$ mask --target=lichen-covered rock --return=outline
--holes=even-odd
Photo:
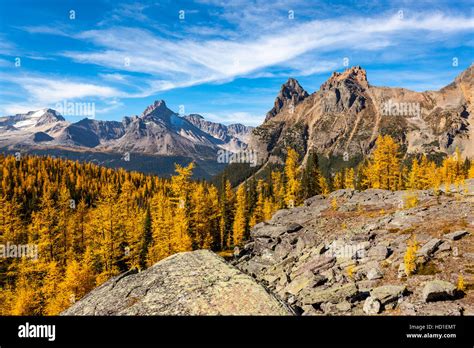
[[[357,286],[353,283],[349,283],[342,285],[338,285],[322,290],[314,289],[310,289],[306,290],[302,297],[304,304],[319,304],[325,302],[337,303],[354,298],[358,292]]]
[[[456,287],[452,284],[448,282],[440,280],[434,280],[426,283],[423,289],[422,294],[422,298],[424,302],[430,302],[454,299],[456,292]]]
[[[204,250],[180,253],[171,256],[157,263],[143,272],[135,273],[127,273],[109,280],[91,292],[61,314],[65,315],[287,315],[292,314],[288,307],[278,300],[253,279],[227,263],[221,258],[212,252]]]
[[[381,245],[379,245],[369,250],[368,255],[368,257],[375,259],[380,261],[386,259],[389,254],[389,250],[385,246]]]
[[[380,301],[382,305],[384,305],[397,300],[399,298],[406,292],[406,287],[403,285],[385,285],[373,289],[370,293],[372,297]]]
[[[383,273],[381,272],[379,268],[371,268],[367,273],[367,278],[368,280],[372,280],[379,279],[383,277]]]

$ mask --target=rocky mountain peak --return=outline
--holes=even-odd
[[[172,113],[173,112],[169,109],[168,109],[164,100],[156,100],[153,104],[149,105],[144,111],[141,117],[145,117],[149,115],[159,115]]]
[[[205,118],[201,115],[197,114],[191,114],[186,117],[192,118],[199,119],[203,120]]]
[[[274,107],[268,112],[266,116],[265,121],[267,121],[275,116],[280,110],[289,105],[295,106],[309,95],[303,88],[295,78],[289,78],[281,87],[280,91],[275,100]]]
[[[343,84],[347,85],[348,84],[357,85],[365,89],[368,88],[369,84],[367,78],[366,70],[359,66],[355,66],[345,70],[341,73],[337,72],[333,72],[330,78],[321,86],[321,90],[328,90],[339,86]]]
[[[460,74],[458,76],[455,80],[456,82],[461,81],[467,81],[472,82],[474,73],[474,63],[473,63],[465,70]]]
[[[43,109],[44,113],[40,116],[38,121],[35,126],[39,126],[47,124],[61,121],[65,121],[65,119],[60,113],[53,109]]]

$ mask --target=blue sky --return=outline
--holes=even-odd
[[[342,71],[348,59],[349,66],[360,65],[366,69],[370,84],[404,87],[419,91],[439,88],[449,83],[473,62],[474,35],[474,14],[472,1],[461,0],[417,1],[374,1],[370,0],[328,1],[286,0],[231,1],[211,0],[185,1],[175,0],[127,1],[97,0],[70,1],[0,0],[0,116],[57,105],[66,101],[96,103],[96,118],[120,120],[123,116],[139,114],[156,99],[164,99],[172,110],[201,114],[213,121],[259,125],[271,107],[281,85],[290,77],[296,78],[309,93],[314,92],[335,71]]]

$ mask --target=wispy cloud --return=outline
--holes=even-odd
[[[153,92],[208,82],[225,81],[273,66],[280,65],[295,66],[294,60],[299,56],[312,51],[329,52],[340,49],[375,50],[402,42],[407,34],[412,41],[414,32],[428,32],[432,35],[472,30],[474,26],[474,19],[467,17],[451,17],[436,13],[428,13],[409,18],[400,19],[397,15],[387,18],[343,18],[335,20],[313,21],[297,24],[284,31],[240,41],[214,40],[195,41],[189,39],[177,41],[163,39],[144,29],[117,27],[101,30],[92,30],[81,33],[76,37],[95,44],[98,48],[92,52],[66,51],[63,55],[81,63],[90,63],[125,71],[145,73],[155,78],[160,77],[160,81],[151,84],[156,88]],[[299,69],[302,75],[319,72],[333,66],[320,67],[316,66]]]
[[[124,95],[123,92],[111,87],[65,79],[56,79],[38,76],[14,76],[6,74],[0,74],[0,80],[10,84],[15,84],[28,95],[28,100],[24,102],[25,106],[20,103],[14,103],[3,105],[2,108],[4,112],[13,113],[18,113],[26,110],[24,109],[29,107],[29,111],[34,110],[34,107],[43,108],[47,106],[52,107],[57,103],[66,100],[70,101],[87,98],[94,100],[100,98],[116,98]]]
[[[53,26],[50,25],[46,26],[47,25],[35,26],[26,26],[18,27],[18,29],[20,29],[28,33],[33,34],[43,34],[59,36],[70,36],[72,35],[68,33],[65,28],[62,28],[57,24]]]
[[[122,22],[131,19],[135,21],[148,22],[150,21],[149,17],[143,11],[150,7],[150,4],[135,2],[133,3],[123,3],[119,4],[109,13],[104,16],[105,18],[97,24],[100,26],[106,25],[115,22]]]
[[[46,49],[41,54],[25,50],[22,55],[18,49],[0,35],[0,54],[7,55],[6,59],[18,55],[38,60],[54,58],[68,70],[63,70],[68,78],[55,74],[47,75],[47,69],[40,74],[25,72],[23,76],[8,75],[8,83],[17,85],[31,105],[54,103],[66,99],[97,98],[101,100],[100,112],[107,113],[122,106],[120,98],[144,98],[162,92],[206,84],[223,84],[242,77],[258,84],[257,78],[278,78],[315,76],[342,68],[343,57],[351,56],[350,65],[370,61],[389,65],[406,57],[422,57],[431,54],[430,45],[440,47],[455,46],[461,41],[465,48],[473,43],[466,38],[474,30],[474,19],[472,15],[456,13],[450,11],[436,12],[418,6],[415,11],[405,11],[403,18],[397,14],[398,7],[409,6],[407,2],[387,2],[386,6],[370,0],[353,2],[351,6],[323,2],[317,6],[305,0],[232,0],[197,0],[198,4],[182,3],[188,17],[182,23],[176,20],[158,21],[153,16],[157,9],[176,9],[172,1],[159,3],[151,1],[119,3],[99,17],[98,25],[92,30],[78,22],[73,24],[35,25],[36,21],[14,28],[29,33],[34,38],[44,36],[47,41],[49,35],[71,38],[71,45]],[[232,105],[230,110],[209,115],[227,122],[239,122],[255,124],[256,113],[252,107],[239,113]],[[408,81],[414,86],[429,84],[429,79],[411,79],[409,75],[392,80],[402,86]],[[32,66],[50,66],[49,62],[33,62]],[[7,60],[0,61],[0,66],[6,66]],[[200,5],[198,14],[192,9]],[[294,20],[288,13],[294,10]],[[80,76],[84,71],[89,76]],[[233,93],[229,100],[236,99]]]
[[[214,113],[203,113],[203,116],[208,120],[214,122],[218,122],[226,124],[232,124],[239,123],[252,126],[258,126],[264,118],[264,115],[255,114],[248,112],[236,111],[238,112],[223,112],[218,114]]]
[[[106,100],[105,105],[104,107],[98,108],[96,109],[96,113],[99,114],[106,114],[110,112],[118,109],[124,106],[124,105],[125,104],[116,98],[112,98],[114,99]]]

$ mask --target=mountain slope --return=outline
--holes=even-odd
[[[217,145],[215,139],[169,109],[167,107],[164,101],[160,100],[146,108],[142,115],[128,120],[123,135],[117,139],[112,139],[108,141],[104,141],[98,148],[119,152],[123,152],[127,151],[160,155],[168,155],[172,156],[181,155],[185,155],[197,158],[215,158],[215,154],[217,150]]]

